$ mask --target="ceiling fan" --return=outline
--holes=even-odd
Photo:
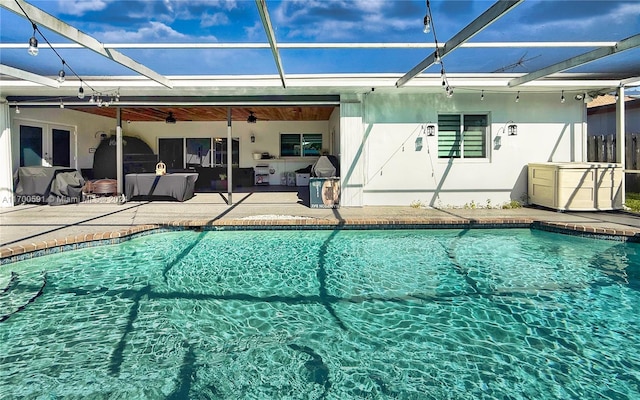
[[[254,114],[254,112],[253,111],[249,111],[249,115],[247,119],[247,123],[256,123],[258,119]]]
[[[172,112],[169,112],[167,118],[166,116],[165,122],[168,124],[175,124],[176,122],[176,121],[175,117],[174,117]]]

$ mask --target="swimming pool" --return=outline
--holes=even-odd
[[[345,399],[592,398],[628,399],[640,397],[640,245],[582,238],[526,229],[475,230],[271,231],[170,232],[139,237],[118,245],[84,249],[6,265],[0,272],[0,398],[131,399],[233,398],[248,399]]]

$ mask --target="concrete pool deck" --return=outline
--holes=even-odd
[[[349,226],[364,228],[379,226],[453,227],[468,226],[530,226],[534,224],[554,230],[579,232],[598,235],[615,236],[623,240],[640,241],[640,216],[624,212],[564,212],[532,207],[513,209],[439,209],[404,206],[371,206],[352,208],[325,209],[309,208],[296,192],[252,192],[233,194],[233,205],[227,205],[225,193],[199,193],[193,198],[183,203],[164,201],[135,201],[119,204],[111,199],[60,206],[26,204],[0,210],[0,260],[5,261],[20,255],[62,246],[101,240],[122,238],[135,233],[170,226],[203,227],[241,226],[249,228],[286,227],[292,229],[307,227],[327,228]]]

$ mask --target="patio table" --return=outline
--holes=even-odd
[[[136,198],[143,198],[148,200],[165,198],[170,197],[182,202],[193,197],[194,193],[195,183],[198,178],[198,173],[172,173],[164,175],[157,175],[153,173],[140,173],[136,174],[127,174],[125,177],[125,194],[127,201]]]

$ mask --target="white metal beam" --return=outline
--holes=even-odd
[[[286,81],[283,68],[282,63],[277,45],[275,36],[272,25],[270,19],[265,0],[255,0],[262,22],[264,28],[270,45],[271,49],[282,83],[283,88],[286,88]]]
[[[622,40],[618,42],[613,46],[602,47],[568,59],[555,64],[527,74],[521,77],[513,79],[509,83],[510,87],[516,86],[550,75],[554,73],[563,71],[585,64],[610,55],[633,48],[640,46],[640,34],[638,34]]]
[[[401,87],[417,75],[435,63],[437,54],[441,59],[452,51],[459,47],[465,42],[469,40],[478,33],[490,25],[516,6],[520,4],[523,0],[499,0],[492,6],[477,18],[459,32],[445,44],[442,48],[437,50],[400,78],[396,83],[396,87]]]
[[[9,10],[21,16],[26,17],[21,9],[23,9],[31,20],[38,25],[43,26],[91,50],[124,66],[159,83],[168,88],[172,88],[172,84],[170,80],[154,71],[119,52],[115,50],[105,48],[103,44],[91,36],[84,33],[64,22],[38,8],[31,5],[23,0],[0,0],[0,6]]]
[[[278,43],[277,48],[282,49],[402,49],[420,49],[425,48],[434,49],[436,44],[428,42],[357,42],[313,43],[289,42],[287,43]],[[268,43],[222,43],[218,42],[210,43],[183,42],[179,43],[164,43],[155,42],[151,43],[103,43],[104,48],[109,49],[228,49],[267,49],[271,47]],[[468,42],[460,44],[459,48],[570,48],[615,46],[616,42],[599,41],[595,42],[560,42],[545,41],[541,42]],[[29,46],[25,43],[0,43],[0,49],[25,49]],[[73,49],[84,48],[78,43],[52,43],[53,48],[60,49],[64,48]]]
[[[59,81],[49,78],[30,72],[19,69],[2,64],[0,64],[0,74],[11,76],[20,79],[43,85],[55,88],[60,88]]]

